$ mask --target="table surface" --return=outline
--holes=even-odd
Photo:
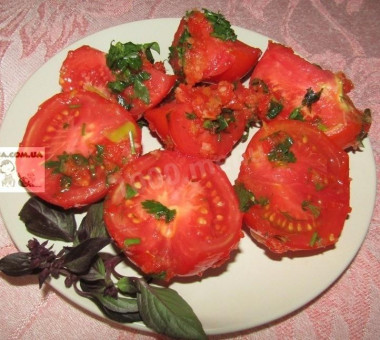
[[[287,1],[255,0],[174,1],[166,0],[129,1],[25,0],[0,0],[0,116],[2,120],[20,88],[39,67],[62,49],[81,38],[106,28],[120,24],[144,19],[183,16],[186,10],[205,7],[211,10],[222,12],[232,24],[258,32],[287,45],[309,60],[334,71],[342,70],[356,84],[351,97],[358,108],[372,108],[373,122],[369,135],[377,166],[377,178],[379,174],[380,143],[378,138],[380,130],[378,113],[380,109],[380,1],[374,0],[291,0]],[[216,336],[212,338],[255,339],[370,339],[380,338],[380,205],[377,199],[374,213],[367,236],[358,254],[348,269],[324,294],[303,308],[270,324],[226,336]],[[49,287],[38,290],[36,278],[8,278],[0,273],[0,313],[2,320],[0,327],[0,339],[49,339],[63,333],[66,339],[86,338],[91,339],[147,339],[162,338],[121,326],[115,326],[76,307]],[[16,250],[1,220],[0,221],[0,258]]]

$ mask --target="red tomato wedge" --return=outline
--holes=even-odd
[[[334,245],[338,240],[350,210],[349,203],[349,161],[347,153],[333,143],[325,134],[306,123],[292,120],[277,120],[269,123],[264,123],[263,127],[253,136],[243,156],[243,160],[235,186],[243,210],[245,210],[244,220],[254,238],[273,252],[278,253],[301,250],[313,250]]]
[[[229,259],[231,251],[237,248],[240,239],[243,235],[241,229],[242,217],[234,191],[227,177],[219,166],[210,161],[185,156],[173,151],[157,150],[140,157],[127,165],[123,170],[122,177],[116,186],[111,189],[104,202],[104,218],[109,234],[130,260],[138,266],[145,273],[163,276],[166,281],[176,276],[186,276],[201,275],[206,269],[219,266]]]
[[[181,21],[173,39],[169,61],[176,75],[177,75],[188,84],[191,85],[204,81],[211,82],[218,82],[223,80],[232,81],[238,81],[250,72],[257,62],[261,54],[261,50],[247,45],[239,41],[229,23],[221,14],[212,12],[207,10],[199,11],[195,10],[188,13]]]
[[[245,104],[249,97],[242,91],[237,91],[232,83],[225,81],[208,86],[189,87],[181,83],[175,93],[176,98],[174,102],[167,103],[157,108],[147,111],[144,116],[149,123],[150,129],[157,134],[167,149],[175,149],[185,154],[197,157],[207,158],[217,162],[225,159],[242,137],[245,130],[248,117],[251,113],[250,109]]]
[[[106,53],[97,49],[85,45],[69,52],[61,67],[60,74],[60,81],[63,91],[68,91],[82,89],[98,93],[104,97],[113,101],[118,102],[128,109],[130,113],[136,120],[139,119],[144,111],[157,105],[166,97],[174,85],[176,80],[176,76],[166,74],[164,66],[162,62],[151,63],[142,55],[142,70],[149,75],[149,79],[142,81],[149,94],[149,100],[146,102],[138,97],[135,93],[133,86],[127,86],[125,90],[117,93],[109,88],[108,83],[116,81],[116,73],[112,72],[107,65],[106,58]]]
[[[129,113],[119,105],[111,102],[92,92],[84,91],[71,91],[57,94],[41,104],[36,114],[30,119],[20,147],[45,147],[45,163],[39,165],[38,169],[31,169],[36,173],[45,172],[45,191],[35,193],[47,202],[65,208],[80,207],[94,202],[104,197],[120,168],[141,154],[141,130]],[[20,178],[27,178],[31,170],[23,158],[17,158],[17,168]],[[34,187],[28,187],[32,193]]]
[[[307,121],[326,133],[339,147],[346,148],[360,146],[362,140],[368,131],[371,123],[370,110],[359,111],[354,105],[347,94],[353,87],[351,81],[347,79],[342,72],[334,73],[309,62],[294,53],[291,48],[270,41],[267,49],[252,73],[251,80],[251,86],[265,86],[267,95],[263,95],[263,99],[267,104],[266,110],[261,111],[260,118],[265,121],[276,119],[295,119]]]

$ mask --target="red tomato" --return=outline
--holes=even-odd
[[[106,64],[106,54],[102,51],[101,51],[89,46],[85,45],[73,50],[69,51],[66,58],[63,63],[60,70],[60,77],[59,82],[63,91],[69,91],[82,89],[98,93],[99,94],[108,99],[115,99],[111,91],[107,86],[107,82],[114,80],[114,77],[111,71]]]
[[[228,179],[219,166],[210,161],[185,156],[173,151],[157,150],[142,156],[129,164],[123,169],[122,178],[110,191],[106,198],[104,206],[104,218],[109,234],[130,260],[138,266],[145,274],[158,274],[169,280],[176,276],[186,276],[201,275],[206,269],[219,266],[228,260],[232,250],[237,248],[240,239],[243,235],[241,229],[242,217],[234,191]]]
[[[32,171],[36,173],[45,172],[45,191],[35,193],[46,201],[64,208],[79,207],[92,203],[104,197],[113,181],[112,176],[127,163],[141,154],[141,131],[129,113],[120,106],[107,100],[92,92],[71,91],[57,94],[41,104],[36,114],[30,119],[20,147],[45,147],[45,163]],[[27,178],[31,170],[22,158],[17,158],[17,168],[20,178]],[[33,187],[27,188],[33,192]]]
[[[226,158],[233,148],[241,138],[245,129],[249,110],[245,104],[242,92],[237,95],[233,83],[221,82],[210,86],[191,87],[181,84],[176,90],[176,100],[146,112],[145,117],[149,123],[151,130],[155,131],[167,149],[175,149],[185,154],[210,159],[216,161],[220,161]]]
[[[202,12],[195,10],[188,14],[182,19],[173,39],[169,61],[174,70],[174,72],[188,84],[193,85],[201,81],[216,82],[224,80],[231,81],[235,81],[239,80],[247,74],[256,64],[261,54],[261,50],[249,46],[237,40],[236,36],[229,23],[221,14],[217,14],[206,10]],[[219,26],[219,22],[224,24]]]
[[[269,123],[264,123],[263,127],[253,136],[243,156],[243,160],[235,187],[246,211],[244,220],[254,238],[274,252],[281,253],[288,251],[305,250],[312,250],[333,245],[337,242],[350,209],[349,204],[349,161],[347,153],[333,143],[325,134],[306,123],[292,120],[277,120]]]
[[[256,85],[260,83],[267,88],[267,95],[264,99],[267,103],[266,109],[261,112],[260,118],[266,121],[273,119],[295,119],[307,121],[316,126],[323,131],[341,148],[357,147],[369,129],[371,120],[369,109],[362,112],[356,109],[347,94],[353,87],[352,83],[340,72],[335,74],[319,67],[294,54],[293,49],[270,41],[267,49],[252,73],[251,80]]]
[[[61,67],[60,74],[60,81],[63,91],[70,91],[76,89],[83,89],[97,93],[110,100],[121,103],[126,107],[135,119],[139,119],[144,111],[157,105],[166,97],[174,85],[176,80],[176,76],[166,74],[166,72],[162,62],[150,63],[147,59],[143,57],[143,71],[149,73],[150,79],[144,80],[143,83],[146,87],[149,93],[149,104],[136,97],[133,87],[129,86],[119,94],[115,93],[108,87],[108,83],[116,80],[115,74],[108,68],[106,61],[106,53],[88,46],[83,46],[75,50],[69,52]]]

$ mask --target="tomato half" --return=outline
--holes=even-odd
[[[245,104],[246,97],[241,90],[236,93],[234,84],[225,81],[217,84],[206,86],[190,87],[182,84],[177,87],[175,94],[175,101],[150,110],[145,113],[145,117],[149,123],[151,130],[155,131],[167,149],[175,149],[185,154],[210,159],[214,161],[221,161],[225,159],[242,137],[250,111]]]
[[[151,63],[142,55],[143,63],[142,70],[149,75],[149,79],[145,79],[142,83],[146,88],[149,94],[149,100],[146,102],[140,99],[135,93],[133,86],[129,86],[120,93],[116,93],[109,88],[108,84],[116,80],[116,76],[107,65],[106,60],[106,53],[89,46],[85,45],[69,52],[61,67],[60,74],[60,81],[63,91],[68,91],[82,89],[89,91],[95,92],[106,98],[123,105],[137,121],[144,111],[157,105],[166,97],[174,85],[177,77],[173,75],[168,75],[162,62]]]
[[[306,250],[313,250],[330,246],[337,242],[350,209],[349,204],[349,161],[347,153],[337,146],[323,133],[310,125],[303,122],[288,120],[282,121],[278,120],[265,124],[252,138],[243,156],[243,160],[235,187],[244,206],[245,213],[244,220],[254,238],[274,252],[283,253],[287,251]]]
[[[195,10],[188,13],[181,21],[173,39],[169,61],[176,75],[177,75],[188,84],[191,85],[204,81],[211,82],[216,82],[224,80],[231,81],[238,81],[248,73],[256,64],[261,54],[261,50],[247,45],[238,40],[228,21],[220,14],[205,10],[202,12]]]
[[[138,266],[145,274],[158,274],[169,280],[176,276],[186,276],[201,275],[206,269],[219,266],[229,259],[231,251],[237,247],[240,239],[243,235],[241,229],[242,217],[236,196],[228,179],[219,166],[210,161],[185,156],[173,151],[157,150],[142,156],[125,167],[121,178],[117,185],[112,188],[106,198],[104,205],[104,218],[109,234],[130,260]]]
[[[30,119],[20,147],[45,147],[45,162],[39,165],[37,169],[30,169],[22,157],[17,159],[17,169],[21,179],[27,178],[31,170],[35,173],[45,173],[45,191],[35,193],[46,201],[64,208],[79,207],[95,202],[105,195],[113,181],[113,177],[125,164],[141,155],[141,132],[135,121],[127,111],[117,104],[109,101],[93,92],[83,91],[71,91],[57,94],[41,104],[36,114]],[[33,193],[33,187],[27,188]]]
[[[274,119],[295,119],[307,121],[326,133],[341,148],[357,147],[368,131],[371,123],[370,110],[359,111],[354,105],[347,94],[353,87],[351,81],[347,79],[342,72],[334,73],[309,62],[294,53],[291,48],[270,41],[268,47],[253,72],[251,78],[251,84],[263,86],[273,95],[270,99],[266,110],[261,112],[261,119],[268,121]],[[268,97],[263,96],[264,101],[268,101]]]

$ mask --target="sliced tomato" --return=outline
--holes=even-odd
[[[149,111],[145,115],[151,129],[157,133],[161,140],[168,149],[175,149],[185,154],[210,159],[214,161],[220,161],[226,158],[243,135],[247,123],[248,110],[241,92],[237,96],[234,84],[227,82],[222,82],[209,86],[190,87],[182,84],[176,89],[176,100]]]
[[[116,93],[109,88],[108,83],[116,81],[116,76],[107,65],[106,58],[106,53],[97,49],[85,45],[69,52],[61,67],[60,74],[60,81],[63,91],[70,91],[76,89],[83,89],[89,91],[95,92],[108,99],[119,103],[129,110],[131,114],[136,120],[139,119],[144,111],[157,105],[166,97],[176,82],[177,77],[173,75],[168,75],[162,62],[151,63],[143,56],[143,64],[142,69],[149,74],[149,78],[141,82],[145,85],[149,94],[149,98],[148,102],[141,100],[135,93],[133,86],[129,86],[120,93]]]
[[[247,45],[236,39],[236,36],[229,23],[221,14],[217,14],[206,10],[200,11],[194,10],[183,17],[176,32],[172,43],[169,61],[175,73],[190,86],[203,81],[212,82],[216,82],[224,80],[231,81],[238,81],[248,73],[256,64],[261,54],[261,50]]]
[[[130,260],[138,266],[144,273],[163,276],[166,281],[176,276],[186,276],[201,275],[206,269],[219,266],[229,260],[231,251],[237,248],[240,239],[243,235],[241,229],[242,215],[239,210],[237,198],[227,177],[219,166],[210,161],[185,156],[173,151],[157,150],[142,156],[125,167],[122,176],[117,185],[112,188],[106,198],[104,206],[104,218],[109,234]]]
[[[356,147],[360,144],[362,139],[368,131],[371,123],[370,111],[366,110],[362,112],[356,108],[348,96],[348,92],[352,89],[353,85],[342,72],[334,73],[309,62],[294,53],[292,49],[277,43],[270,42],[267,49],[252,73],[251,82],[255,85],[262,83],[272,95],[266,110],[261,112],[261,117],[265,122],[274,119],[297,119],[309,122],[323,131],[341,148]],[[268,97],[264,96],[264,100],[268,101]]]
[[[21,179],[27,179],[30,172],[45,174],[45,191],[34,193],[46,201],[64,208],[79,207],[92,203],[104,197],[113,181],[113,177],[125,164],[141,155],[141,130],[128,112],[120,106],[107,100],[95,93],[86,91],[71,91],[57,94],[41,104],[36,114],[30,119],[20,147],[45,147],[45,162],[41,164],[35,169],[30,169],[27,162],[21,158],[17,158],[17,169]],[[34,192],[33,186],[28,186],[29,191]]]
[[[310,250],[332,246],[337,242],[342,231],[345,221],[350,211],[349,202],[349,161],[347,153],[333,143],[325,134],[306,123],[292,120],[278,120],[267,123],[253,136],[243,156],[243,160],[235,187],[238,193],[245,211],[244,220],[254,238],[273,252],[282,253],[289,251]]]
[[[69,91],[83,89],[89,91],[95,92],[108,99],[116,100],[107,85],[109,81],[113,81],[114,77],[111,71],[106,64],[106,55],[104,52],[87,45],[85,45],[73,50],[69,51],[60,69],[60,77],[59,82],[63,91]]]

